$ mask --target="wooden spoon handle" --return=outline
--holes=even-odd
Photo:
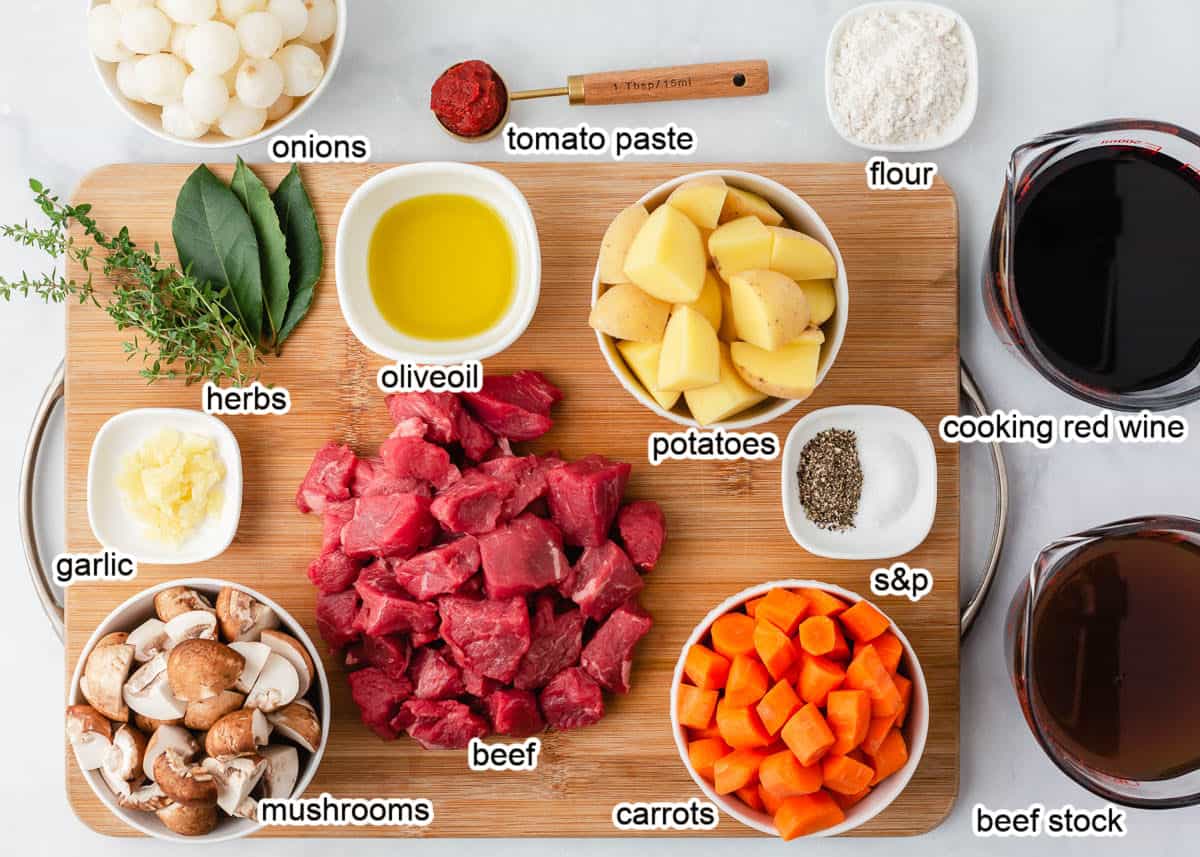
[[[750,60],[573,75],[567,82],[571,103],[593,105],[736,97],[766,94],[769,89],[768,63],[764,60]]]

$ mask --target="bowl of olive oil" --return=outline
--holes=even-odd
[[[519,338],[533,318],[540,292],[541,262],[537,231],[529,205],[515,184],[496,171],[468,164],[435,162],[400,166],[379,173],[361,185],[349,199],[339,225],[336,248],[337,287],[341,311],[354,334],[370,350],[397,362],[450,363],[484,359],[503,351]]]

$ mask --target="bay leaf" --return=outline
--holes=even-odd
[[[297,166],[293,165],[291,170],[277,188],[272,197],[286,241],[291,265],[290,273],[289,304],[276,338],[277,349],[306,315],[311,305],[315,286],[320,277],[324,262],[323,247],[315,213]]]
[[[289,302],[290,264],[285,237],[275,208],[268,189],[239,156],[230,187],[247,212],[254,227],[260,256],[264,315],[263,337],[273,340],[277,338]]]

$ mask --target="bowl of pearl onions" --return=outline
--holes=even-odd
[[[275,133],[303,113],[322,93],[338,64],[346,36],[346,0],[87,0],[87,41],[98,74],[105,88],[130,119],[158,137],[189,146],[215,148],[246,144]]]

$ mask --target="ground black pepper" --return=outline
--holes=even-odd
[[[856,435],[852,430],[828,429],[819,433],[807,442],[802,450],[798,469],[799,497],[809,519],[820,528],[832,531],[853,529],[861,495],[863,476],[857,450]]]

